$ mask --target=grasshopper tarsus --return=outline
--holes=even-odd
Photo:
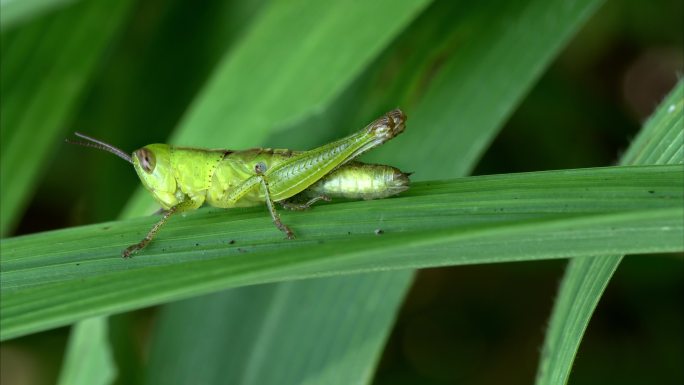
[[[284,233],[285,233],[286,237],[285,239],[292,240],[296,238],[294,233],[288,226],[283,223],[278,215],[274,210],[271,214],[273,219],[273,222],[278,229]]]
[[[136,251],[140,249],[138,246],[140,245],[138,244],[130,246],[123,250],[121,255],[123,259],[127,259],[132,258],[132,256]]]
[[[271,214],[274,223],[276,227],[286,235],[286,239],[292,240],[296,238],[295,237],[294,233],[288,226],[283,223],[282,222],[279,216],[273,207],[272,203],[270,206],[269,204],[269,209],[272,209]]]
[[[135,253],[140,250],[141,250],[147,246],[151,240],[154,234],[150,237],[148,233],[148,236],[138,243],[130,246],[123,250],[121,255],[123,259],[128,259],[132,258]]]

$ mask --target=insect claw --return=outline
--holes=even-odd
[[[122,251],[122,255],[121,253],[123,259],[127,259],[132,258],[132,256],[138,248],[136,247],[139,245],[132,245],[134,246],[130,246]]]

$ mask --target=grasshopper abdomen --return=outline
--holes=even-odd
[[[375,164],[367,164],[359,162],[352,162],[342,166],[306,189],[303,193],[308,196],[327,196],[331,198],[361,199],[366,200],[384,198],[398,194],[408,189],[410,184],[409,175],[392,166]]]

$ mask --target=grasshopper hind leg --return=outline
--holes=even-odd
[[[326,195],[319,195],[309,199],[306,203],[301,203],[290,200],[279,201],[278,203],[285,209],[293,211],[302,211],[307,210],[315,203],[322,200],[328,202],[330,202],[332,199]]]

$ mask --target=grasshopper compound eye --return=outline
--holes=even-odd
[[[134,154],[138,159],[142,168],[145,172],[149,174],[153,172],[155,168],[156,164],[156,158],[153,152],[146,148],[138,149]]]

